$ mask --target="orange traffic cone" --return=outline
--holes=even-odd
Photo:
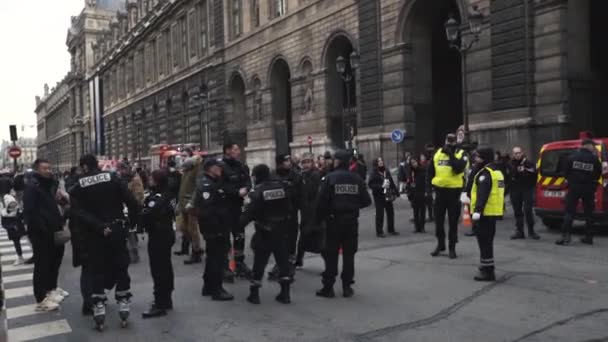
[[[468,203],[463,206],[462,223],[462,225],[467,228],[471,228],[472,226],[472,222],[469,207]]]
[[[230,258],[229,263],[229,269],[233,272],[235,272],[236,268],[236,264],[234,256],[234,249],[231,248],[229,255]]]

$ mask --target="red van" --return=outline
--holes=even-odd
[[[579,140],[558,141],[546,144],[541,148],[537,164],[538,174],[536,189],[535,213],[548,228],[555,229],[560,228],[565,211],[565,198],[568,191],[568,185],[564,175],[564,168],[569,156],[581,147],[582,140],[591,136],[587,133],[582,131]],[[594,215],[597,224],[608,224],[608,138],[592,138],[597,144],[597,154],[602,164],[602,176],[598,185],[596,193],[596,204]],[[580,202],[574,219],[582,219],[583,214],[582,205]]]

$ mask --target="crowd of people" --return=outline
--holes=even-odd
[[[354,296],[355,257],[358,247],[358,223],[360,210],[374,203],[376,236],[385,239],[384,224],[389,235],[397,235],[394,201],[405,193],[412,205],[414,233],[425,233],[425,223],[434,221],[437,244],[431,255],[437,257],[446,251],[450,259],[457,258],[458,226],[463,203],[469,206],[474,224],[471,234],[477,237],[480,253],[479,281],[495,281],[493,246],[496,222],[504,216],[506,195],[510,196],[516,221],[513,239],[525,239],[524,222],[530,238],[537,239],[532,210],[537,172],[535,164],[527,158],[520,147],[513,148],[511,157],[485,147],[470,151],[460,148],[455,135],[449,133],[443,146],[435,150],[430,146],[417,156],[407,154],[399,167],[396,182],[382,157],[374,159],[369,173],[363,156],[352,151],[340,150],[315,157],[311,152],[298,158],[285,154],[276,156],[274,170],[262,163],[251,170],[240,161],[240,147],[232,143],[224,144],[222,156],[202,158],[186,150],[186,159],[181,166],[170,160],[166,167],[148,173],[122,162],[112,171],[101,170],[95,155],[84,155],[79,164],[63,176],[63,187],[55,178],[48,160],[38,159],[26,175],[0,177],[0,194],[2,198],[2,224],[15,244],[19,263],[24,262],[19,241],[26,234],[33,246],[34,290],[38,311],[54,311],[68,294],[57,283],[65,243],[71,239],[73,267],[81,267],[80,287],[83,300],[82,314],[93,315],[98,328],[103,329],[108,290],[114,289],[121,320],[127,324],[131,294],[129,265],[138,262],[138,234],[147,233],[150,271],[154,284],[152,305],[142,314],[144,318],[163,316],[173,308],[172,294],[174,287],[172,255],[185,256],[184,265],[197,265],[205,261],[202,294],[216,301],[229,301],[235,299],[222,284],[248,278],[251,289],[247,302],[261,304],[259,292],[271,254],[276,261],[267,279],[278,281],[280,288],[276,301],[286,304],[291,303],[290,288],[295,280],[296,269],[303,266],[305,252],[321,254],[325,263],[321,288],[315,295],[332,299],[338,270],[338,258],[342,254],[341,293],[346,298]],[[557,244],[569,244],[572,215],[579,197],[589,206],[590,184],[595,184],[601,166],[593,153],[593,141],[589,140],[571,158],[566,177],[574,191],[569,196],[563,237]],[[249,244],[254,253],[251,269],[245,259],[247,242],[245,227],[252,221],[256,230]],[[181,235],[178,251],[171,251],[176,239],[175,226]],[[583,242],[592,243],[590,228]],[[444,228],[447,215],[447,236]]]

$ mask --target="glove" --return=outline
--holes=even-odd
[[[390,187],[390,183],[388,179],[386,179],[386,181],[385,179],[382,187],[385,189],[388,189]]]
[[[460,198],[461,203],[466,204],[470,204],[470,200],[466,192],[462,192]]]
[[[481,214],[476,212],[477,213],[473,213],[472,218],[473,221],[479,221],[481,217]]]

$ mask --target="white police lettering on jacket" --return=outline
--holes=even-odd
[[[449,166],[450,164],[449,165],[449,160],[439,160],[438,163],[439,166]]]
[[[110,182],[111,180],[111,175],[108,173],[100,173],[98,174],[86,177],[79,179],[79,183],[81,188],[85,188],[91,186],[103,183]]]
[[[263,197],[265,201],[270,201],[274,200],[285,199],[286,197],[285,191],[282,189],[275,189],[273,190],[269,190],[263,191]]]
[[[334,189],[336,195],[358,195],[359,193],[359,188],[357,184],[336,184],[334,187],[335,191]]]
[[[572,165],[572,168],[578,170],[584,171],[591,172],[595,169],[594,168],[593,164],[580,162],[581,161],[574,161]]]

